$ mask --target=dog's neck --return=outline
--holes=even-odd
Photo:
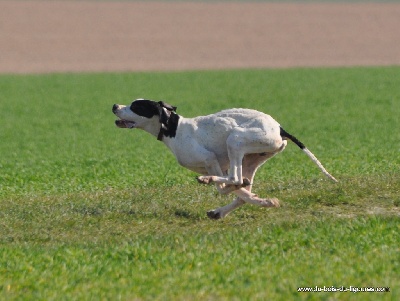
[[[158,141],[164,141],[162,140],[166,137],[171,138],[175,137],[178,126],[178,121],[179,123],[180,116],[174,112],[168,112],[168,117],[161,122],[157,116],[154,116],[152,122],[150,122],[143,126],[141,129],[156,137]]]
[[[157,140],[162,141],[164,136],[172,138],[175,137],[178,125],[179,119],[179,115],[174,112],[168,111],[166,111],[169,115],[165,122],[161,123],[160,122],[160,127],[159,132],[157,136]]]

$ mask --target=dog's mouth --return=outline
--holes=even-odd
[[[116,126],[120,128],[126,128],[131,129],[135,128],[136,124],[135,122],[121,119],[115,121]]]

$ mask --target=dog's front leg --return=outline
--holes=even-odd
[[[241,199],[242,198],[237,197],[233,202],[227,205],[214,210],[213,210],[207,212],[207,216],[211,219],[219,219],[223,218],[227,215],[232,211],[241,206],[246,202]]]
[[[252,184],[249,179],[242,176],[242,166],[243,154],[239,153],[234,154],[230,153],[229,157],[230,161],[230,165],[229,174],[224,176],[220,167],[218,161],[214,162],[215,165],[211,165],[206,169],[209,175],[203,176],[199,176],[197,179],[199,183],[205,184],[209,184],[213,183],[217,184],[218,189],[221,193],[226,194],[238,189],[242,187],[246,187]],[[218,167],[217,169],[215,168],[216,164]]]
[[[246,179],[243,179],[242,170],[242,163],[244,155],[243,149],[244,141],[240,135],[239,131],[235,131],[228,136],[227,143],[228,156],[230,164],[229,172],[228,176],[222,176],[222,174],[215,171],[214,168],[207,168],[208,173],[209,171],[209,176],[201,176],[197,178],[200,183],[207,184],[213,183],[220,184],[233,185],[238,187],[247,186],[250,184],[250,180]],[[232,191],[231,189],[228,191]]]
[[[204,159],[204,164],[208,175],[200,176],[197,177],[198,182],[202,184],[208,184],[215,183],[217,189],[221,194],[225,194],[230,192],[231,191],[227,191],[224,182],[218,180],[223,177],[224,174],[217,159],[217,157],[214,153],[207,151],[203,150]]]
[[[244,177],[243,176],[242,184],[226,184],[227,180],[226,182],[227,177],[211,176],[197,176],[197,181],[202,184],[210,184],[215,183],[219,192],[222,194],[227,194],[244,187],[250,186],[251,184],[250,180],[248,178]]]

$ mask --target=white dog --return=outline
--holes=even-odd
[[[214,219],[223,218],[233,210],[247,202],[253,204],[264,207],[279,207],[279,202],[276,198],[262,199],[251,192],[254,177],[258,168],[270,158],[283,151],[287,144],[287,140],[291,140],[301,148],[321,170],[327,177],[336,182],[335,178],[329,174],[318,160],[301,142],[281,128],[279,123],[270,116],[256,110],[244,109],[228,109],[214,114],[192,118],[185,118],[175,113],[176,108],[163,102],[157,102],[149,100],[137,99],[129,106],[115,104],[112,109],[113,113],[120,119],[115,122],[119,128],[141,129],[151,134],[164,143],[173,153],[180,165],[202,175],[197,178],[200,183],[215,183],[219,192],[224,193],[233,192],[238,196],[232,203],[223,207],[207,212],[208,217]]]

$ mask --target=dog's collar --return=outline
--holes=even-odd
[[[176,107],[174,107],[168,104],[161,101],[157,104],[159,104],[159,108],[160,124],[161,124],[159,134],[158,132],[157,140],[162,141],[164,136],[171,137],[175,137],[178,124],[179,116],[179,115],[175,113],[176,109]]]

